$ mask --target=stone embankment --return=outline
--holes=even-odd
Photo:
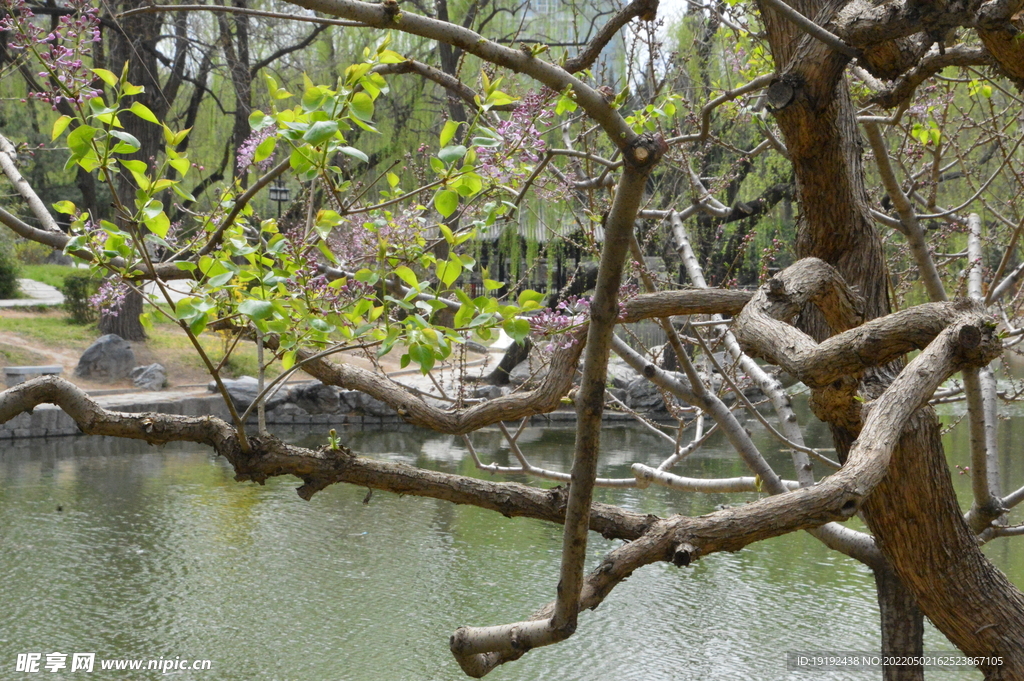
[[[299,428],[377,429],[406,423],[385,405],[363,394],[356,395],[342,394],[341,408],[353,403],[364,403],[360,407],[338,413],[311,413],[295,402],[280,402],[266,413],[268,426]],[[222,398],[203,389],[169,390],[155,394],[151,392],[134,392],[114,394],[93,394],[91,398],[106,409],[132,413],[153,412],[191,416],[212,415],[230,421],[228,410]],[[15,439],[69,436],[82,434],[77,424],[59,408],[53,405],[39,405],[31,414],[23,413],[0,426],[0,441]],[[574,409],[566,408],[549,414],[534,417],[533,421],[537,426],[553,422],[575,422],[576,415]],[[308,395],[321,384],[315,382],[290,388],[297,393]],[[631,420],[627,414],[607,413],[607,421]],[[249,420],[254,425],[257,418],[254,412]]]

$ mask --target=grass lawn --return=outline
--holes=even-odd
[[[11,345],[0,345],[0,360],[8,365],[40,364],[39,357],[32,348],[70,349],[80,353],[100,336],[95,324],[81,325],[69,323],[67,314],[57,309],[42,312],[0,311],[0,332],[16,333],[25,338],[27,347],[21,349]],[[138,364],[159,362],[165,366],[173,383],[181,384],[202,383],[210,379],[204,363],[182,330],[171,322],[154,323],[145,343],[134,343]],[[238,343],[222,370],[222,375],[227,378],[245,375],[256,376],[258,369],[255,345],[243,341]],[[200,343],[216,367],[224,357],[224,337],[208,331],[200,336]],[[274,364],[268,370],[268,376],[275,376],[280,373],[280,364]]]
[[[68,323],[66,315],[63,311],[49,311],[31,314],[18,314],[6,313],[0,314],[0,330],[21,334],[33,340],[49,346],[59,347],[89,345],[97,336],[95,329],[88,325],[77,325]]]
[[[54,287],[58,289],[62,289],[65,277],[71,274],[87,274],[88,270],[68,266],[51,264],[31,265],[22,264],[20,267],[20,277],[35,280]]]

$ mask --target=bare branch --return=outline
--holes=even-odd
[[[590,68],[597,59],[604,48],[628,22],[637,17],[647,21],[654,21],[659,4],[658,0],[633,0],[613,16],[577,56],[565,62],[564,67],[569,73],[574,73]]]

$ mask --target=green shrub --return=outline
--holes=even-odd
[[[19,269],[17,261],[12,257],[9,250],[5,248],[0,248],[0,299],[8,299],[18,297],[18,285]]]
[[[47,259],[53,251],[51,247],[32,241],[21,241],[15,245],[15,253],[18,260],[22,263],[28,265],[40,265],[45,263]]]
[[[69,315],[73,323],[86,324],[94,322],[97,317],[97,311],[90,302],[90,298],[98,291],[98,282],[89,274],[71,274],[64,277],[62,291],[65,297],[64,308]]]

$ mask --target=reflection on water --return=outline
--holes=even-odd
[[[497,624],[521,619],[552,597],[556,579],[561,528],[523,519],[508,519],[478,509],[378,492],[364,505],[365,490],[335,485],[305,503],[295,494],[296,480],[275,478],[263,486],[236,483],[225,463],[198,446],[152,446],[91,437],[4,444],[0,461],[0,679],[24,677],[13,672],[18,652],[96,652],[98,658],[209,658],[212,672],[178,672],[172,678],[209,680],[464,679],[447,649],[447,637],[457,626]],[[877,613],[869,571],[801,534],[793,534],[732,554],[714,555],[685,570],[662,565],[645,568],[619,587],[597,611],[583,614],[579,633],[564,644],[536,651],[490,675],[494,679],[800,679],[813,675],[785,671],[785,651],[878,650]],[[479,475],[466,460],[460,439],[410,430],[346,433],[343,438],[356,451],[456,473]],[[652,487],[647,490],[599,491],[599,498],[645,512],[700,514],[720,503],[740,503],[736,495],[688,495]],[[625,476],[634,461],[656,464],[668,449],[662,441],[636,428],[608,428],[603,435],[603,477]],[[566,470],[573,440],[571,429],[526,430],[520,442],[534,464]],[[721,444],[706,448],[679,468],[684,475],[743,475],[741,465]],[[1002,539],[988,550],[1018,584],[1024,583],[1020,545]],[[508,466],[509,453],[496,430],[473,435],[481,456]],[[783,455],[752,422],[754,436],[780,470],[787,470]],[[964,463],[962,427],[948,436],[952,463]],[[1004,469],[1018,486],[1024,481],[1023,463],[1007,451]],[[592,535],[592,560],[617,544]],[[938,632],[928,630],[927,650],[950,650]],[[936,679],[978,679],[973,671],[930,673]],[[813,678],[878,678],[878,673],[860,672]],[[1006,443],[1021,419],[1003,423]],[[970,480],[957,478],[958,492],[968,494]],[[128,678],[125,672],[104,672],[114,678]]]

